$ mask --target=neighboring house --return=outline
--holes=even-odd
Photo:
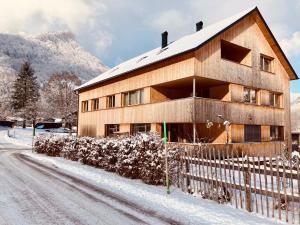
[[[166,31],[162,35],[162,46],[122,63],[84,84],[78,88],[79,100],[78,134],[98,137],[107,136],[117,133],[128,133],[133,134],[137,132],[156,131],[161,134],[163,121],[167,121],[168,141],[173,142],[201,142],[224,143],[228,141],[232,143],[238,143],[251,142],[260,143],[260,151],[279,151],[270,148],[280,148],[280,141],[285,141],[291,148],[290,95],[290,80],[299,79],[274,37],[257,8],[253,8],[206,27],[201,22],[196,24],[196,32],[173,42],[167,42],[168,35]],[[227,130],[224,125],[225,120],[231,123]],[[208,122],[213,122],[213,126],[209,129]]]

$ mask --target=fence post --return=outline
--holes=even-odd
[[[251,172],[250,168],[249,163],[247,162],[246,166],[243,162],[244,175],[245,193],[245,197],[246,209],[248,212],[252,212],[252,207],[251,190]],[[247,156],[247,160],[248,161],[248,157]]]
[[[189,162],[188,158],[189,156],[186,150],[185,153],[185,161],[186,175],[187,175],[186,178],[186,186],[189,193],[190,187],[190,179],[189,174],[190,176],[189,172],[190,172],[189,166]]]

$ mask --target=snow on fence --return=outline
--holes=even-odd
[[[254,212],[291,223],[300,223],[300,200],[299,196],[300,190],[300,180],[299,163],[292,160],[281,161],[278,157],[274,158],[258,157],[249,156],[225,147],[222,149],[216,149],[211,145],[194,145],[193,148],[187,148],[181,152],[180,159],[178,186],[184,191],[195,195],[199,195],[203,198],[208,198],[225,204],[230,204],[234,207],[244,209],[250,212]]]

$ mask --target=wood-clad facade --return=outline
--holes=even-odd
[[[112,131],[116,133],[132,133],[143,129],[161,132],[163,120],[167,122],[169,141],[192,142],[193,124],[195,124],[197,139],[220,144],[225,143],[228,137],[230,143],[243,143],[259,136],[259,142],[264,142],[264,148],[270,142],[270,147],[274,146],[274,142],[284,141],[291,147],[290,96],[290,79],[297,79],[289,65],[269,31],[258,11],[254,11],[197,49],[170,58],[127,73],[120,76],[79,90],[79,101],[78,134],[82,136],[89,136],[102,137],[110,135]],[[223,120],[228,120],[231,124],[227,133],[223,124]],[[93,105],[93,99],[99,99],[99,107],[95,109]],[[207,128],[208,121],[214,123],[211,128]],[[83,107],[84,103],[89,105]],[[109,99],[109,95],[114,97]]]

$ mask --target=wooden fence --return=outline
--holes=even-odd
[[[208,145],[199,145],[192,148],[186,149],[180,153],[180,163],[178,185],[183,191],[200,196],[204,198],[212,199],[221,203],[234,205],[234,207],[261,214],[268,217],[276,218],[291,223],[300,223],[300,200],[299,196],[300,190],[300,180],[299,163],[292,160],[284,160],[279,157],[272,158],[248,156],[240,152],[235,151],[230,148],[217,149]]]

